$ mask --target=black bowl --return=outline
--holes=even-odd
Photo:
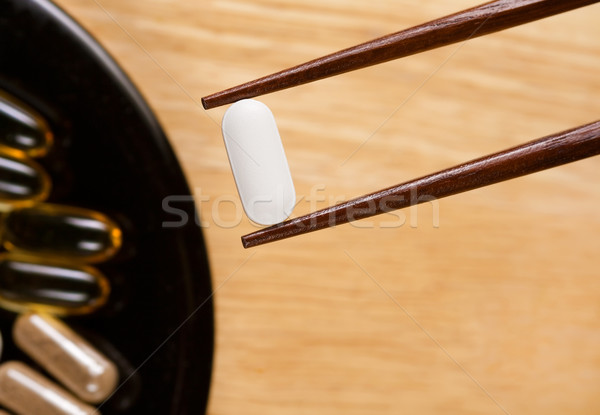
[[[213,351],[213,308],[207,257],[201,231],[194,223],[195,210],[185,178],[163,131],[142,97],[121,69],[92,37],[60,9],[48,0],[3,0],[0,5],[0,87],[38,110],[49,122],[56,135],[54,149],[40,161],[52,177],[53,188],[48,201],[95,209],[112,216],[124,229],[125,247],[116,258],[98,266],[111,281],[113,290],[108,304],[95,314],[66,319],[121,364],[124,378],[132,375],[119,391],[101,408],[103,414],[199,414],[205,411],[210,382]],[[0,315],[0,328],[5,338],[5,349],[1,360],[26,359],[10,341],[10,329],[14,315],[3,311]],[[187,224],[181,219],[186,216],[190,219]]]

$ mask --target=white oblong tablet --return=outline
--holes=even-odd
[[[268,107],[264,104],[255,100],[245,99],[235,103],[228,109],[223,118],[222,125],[222,131],[227,152],[239,195],[245,212],[252,221],[262,225],[271,225],[285,220],[291,213],[295,204],[295,190],[279,133],[273,115]]]

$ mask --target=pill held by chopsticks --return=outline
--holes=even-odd
[[[295,204],[295,191],[288,164],[279,133],[273,114],[265,104],[254,100],[247,99],[236,102],[228,109],[223,118],[222,125],[222,132],[228,156],[240,198],[244,209],[249,219],[261,225],[271,225],[286,219],[291,213]]]

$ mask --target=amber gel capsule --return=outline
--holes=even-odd
[[[18,414],[27,415],[85,415],[100,414],[96,409],[80,401],[61,387],[27,365],[16,361],[10,361],[0,365],[0,404]]]
[[[13,337],[16,344],[43,368],[81,399],[90,403],[98,403],[103,401],[115,390],[118,380],[118,371],[114,363],[107,358],[60,320],[46,315],[34,313],[28,313],[19,317],[16,321],[13,328]]]
[[[0,306],[11,311],[20,312],[32,310],[46,312],[58,315],[65,315],[84,314],[95,310],[106,302],[110,289],[108,281],[100,272],[93,267],[54,261],[32,257],[5,253],[0,255]]]
[[[122,233],[118,226],[104,214],[91,210],[61,205],[45,204],[39,204],[32,207],[10,211],[4,221],[2,237],[5,248],[9,250],[19,250],[71,260],[79,260],[87,262],[97,262],[106,260],[115,254],[121,245],[122,239]]]
[[[52,144],[53,140],[53,135],[47,123],[42,116],[23,102],[5,92],[0,90],[0,147],[6,147],[17,150],[30,157],[37,157],[45,155]]]
[[[4,211],[19,207],[30,206],[45,199],[48,195],[50,190],[50,180],[48,175],[42,167],[37,163],[13,150],[6,150],[0,150],[0,210]]]

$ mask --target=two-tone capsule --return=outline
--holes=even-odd
[[[29,157],[39,157],[45,155],[51,146],[53,141],[53,135],[46,121],[39,113],[29,106],[8,93],[0,90],[0,148],[7,148],[16,150]]]
[[[80,401],[64,389],[24,363],[14,361],[10,361],[0,365],[0,404],[12,411],[19,414],[68,415],[99,415],[99,411],[95,408]]]
[[[105,303],[108,297],[110,289],[109,282],[101,272],[90,266],[79,265],[71,262],[63,262],[5,253],[0,255],[0,306],[6,309],[17,312],[23,312],[31,310],[46,312],[56,315],[69,315],[84,314],[94,311]]]
[[[3,222],[2,238],[4,247],[10,251],[25,251],[29,253],[67,260],[74,260],[88,262],[98,262],[106,260],[113,256],[121,246],[122,240],[122,234],[120,228],[107,216],[97,211],[69,206],[49,204],[39,204],[32,207],[15,210],[8,213]]]
[[[16,344],[43,368],[82,400],[91,403],[99,403],[108,397],[116,388],[119,377],[117,366],[64,323],[57,319],[43,314],[29,313],[19,316],[13,327],[13,338]]]

